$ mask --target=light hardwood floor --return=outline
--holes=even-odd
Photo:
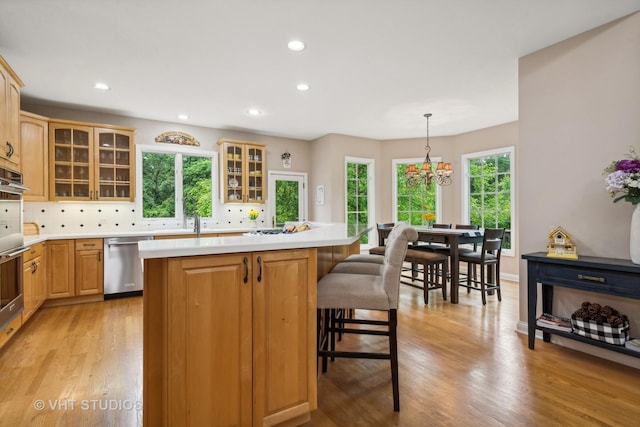
[[[319,407],[308,426],[640,426],[640,371],[552,344],[536,341],[536,351],[528,350],[525,338],[514,331],[518,316],[518,284],[506,282],[503,286],[503,302],[489,296],[487,306],[482,306],[479,293],[460,293],[460,305],[443,302],[440,292],[431,292],[429,306],[424,306],[420,290],[402,285],[399,315],[400,413],[393,413],[389,369],[387,361],[339,359],[330,365],[328,372],[319,377]],[[141,412],[135,409],[141,402],[142,332],[142,298],[128,298],[119,300],[40,310],[0,352],[0,426],[141,426]],[[359,345],[374,348],[386,345],[384,339],[350,336],[342,342],[343,347]],[[44,410],[35,409],[38,400],[44,401]]]

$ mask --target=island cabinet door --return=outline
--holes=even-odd
[[[252,309],[251,292],[251,254],[234,254],[170,259],[168,264],[167,323],[167,381],[168,399],[166,425],[171,426],[250,426],[252,422],[252,387],[251,370],[252,350],[251,313]]]
[[[254,426],[269,426],[292,420],[299,425],[309,418],[310,412],[317,408],[316,357],[316,281],[317,271],[315,249],[288,250],[253,253],[253,334]]]

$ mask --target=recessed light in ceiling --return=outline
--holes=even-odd
[[[110,88],[106,83],[98,82],[96,84],[95,82],[94,88],[99,90],[103,90],[105,91],[110,90]]]
[[[296,87],[298,91],[303,91],[301,92],[308,91],[310,87],[309,84],[303,82],[299,82]]]
[[[299,40],[292,40],[288,42],[288,48],[293,51],[301,51],[305,48],[305,44],[301,41]]]
[[[263,114],[264,113],[260,110],[256,108],[252,108],[248,110],[248,114],[252,116],[259,116]]]
[[[181,120],[188,120],[189,116],[186,114],[179,114],[178,117]]]

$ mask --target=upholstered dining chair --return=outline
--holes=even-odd
[[[467,294],[472,290],[481,290],[483,306],[487,304],[486,295],[487,293],[495,290],[499,301],[501,301],[500,278],[500,262],[502,245],[505,229],[500,227],[499,229],[485,229],[481,248],[477,251],[462,252],[459,256],[459,263],[467,263],[467,271],[466,276],[460,278],[459,286],[467,288]],[[492,274],[493,282],[490,281],[489,268],[493,268]],[[476,267],[479,266],[480,274],[478,279]]]
[[[322,360],[322,372],[326,372],[328,358],[362,358],[390,360],[394,410],[399,412],[399,392],[397,338],[397,314],[399,298],[400,274],[409,242],[415,241],[418,236],[415,228],[403,223],[399,223],[394,226],[387,239],[384,258],[379,275],[331,272],[322,277],[318,283],[317,299],[318,313],[318,355]],[[389,341],[389,352],[343,351],[336,350],[336,334],[355,334],[362,334],[386,336]],[[357,318],[357,311],[355,318],[342,318],[336,321],[336,314],[344,309],[369,310],[386,312],[385,320]],[[358,328],[348,326],[356,324]]]

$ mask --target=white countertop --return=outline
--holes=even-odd
[[[50,234],[24,235],[24,244],[27,245],[33,244],[48,240],[72,239],[95,238],[129,237],[142,236],[182,235],[195,235],[194,231],[190,228],[183,228],[179,229],[166,229],[144,230],[121,231],[115,232],[102,232],[96,231],[84,233],[62,233]],[[236,233],[240,232],[245,233],[249,231],[249,228],[213,228],[211,229],[202,229],[200,234],[221,233]]]
[[[189,238],[142,241],[138,243],[139,253],[140,258],[163,258],[215,254],[263,251],[302,248],[308,248],[339,245],[347,245],[353,243],[370,230],[364,226],[358,227],[342,223],[330,224],[311,223],[311,230],[289,234],[262,235],[256,234],[249,234],[241,236],[205,238]]]

